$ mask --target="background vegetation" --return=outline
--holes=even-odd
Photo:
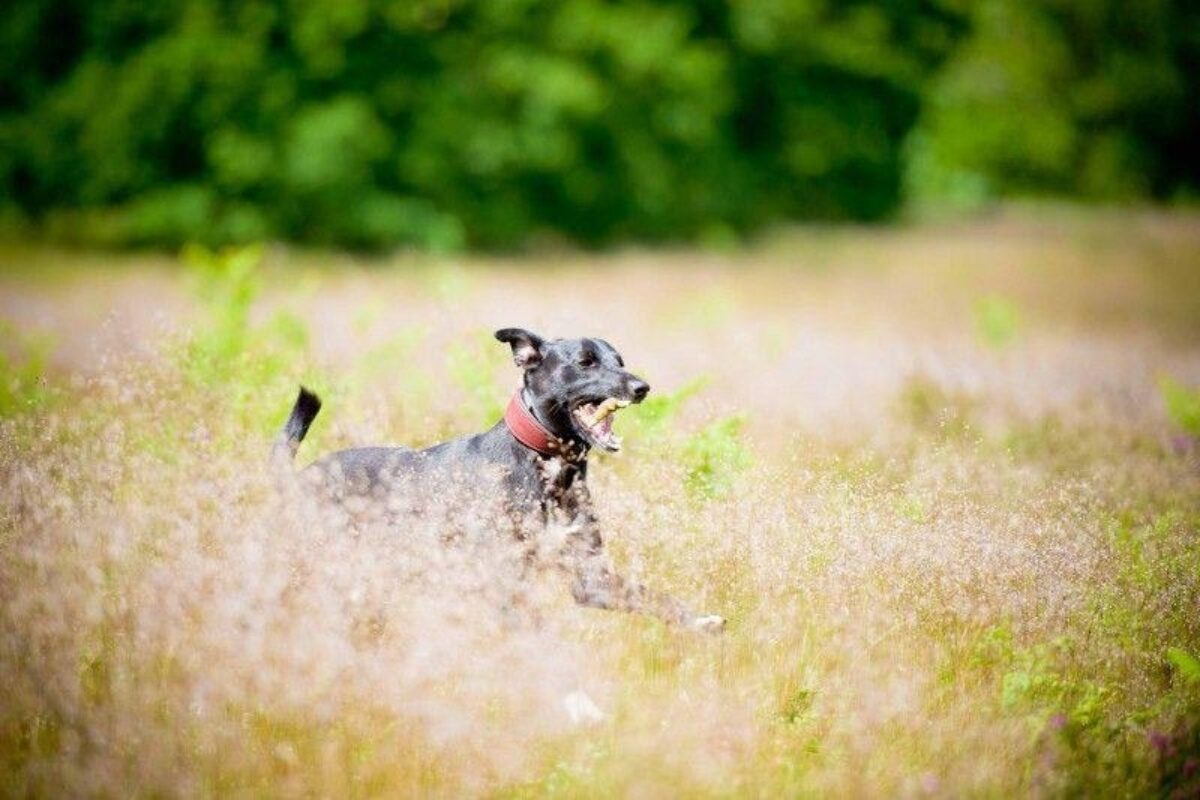
[[[664,251],[535,259],[355,258],[260,247],[119,256],[28,247],[0,251],[0,458],[0,796],[37,796],[846,797],[1195,797],[1200,786],[1200,226],[1195,214],[1037,210],[954,226],[789,231],[740,252]],[[655,620],[577,608],[555,571],[517,582],[469,539],[448,547],[433,516],[396,529],[332,530],[278,497],[266,457],[301,379],[318,387],[327,402],[298,458],[302,464],[335,447],[394,441],[422,445],[492,425],[519,376],[490,330],[518,322],[551,336],[601,332],[655,388],[647,402],[618,415],[625,452],[593,462],[589,476],[613,554],[621,568],[731,620],[720,639],[669,631]],[[583,689],[608,716],[592,725],[571,725],[563,697]]]
[[[57,238],[110,245],[216,244],[278,238],[351,247],[504,248],[546,237],[595,244],[625,239],[694,239],[717,244],[770,222],[810,218],[872,220],[892,215],[903,206],[972,205],[1012,194],[1055,194],[1097,199],[1194,197],[1200,182],[1200,8],[1186,0],[904,0],[900,2],[811,0],[620,2],[601,0],[343,0],[336,2],[185,0],[26,0],[6,10],[0,23],[0,210],[5,226]]]
[[[442,796],[446,797],[1197,796],[1200,777],[1200,219],[1189,207],[1200,188],[1200,5],[1186,0],[409,0],[22,0],[0,13],[0,564],[0,796]],[[393,441],[420,446],[493,425],[518,376],[489,331],[513,324],[556,335],[603,334],[655,388],[648,401],[618,416],[626,452],[597,459],[589,476],[616,561],[624,570],[730,619],[724,637],[699,639],[644,619],[577,608],[555,572],[514,579],[511,553],[492,536],[448,538],[436,516],[348,535],[281,497],[265,456],[301,380],[327,401],[299,461],[338,447]],[[879,221],[911,212],[925,222],[901,227],[775,225],[793,220]],[[563,700],[577,690],[594,697],[605,718],[575,725]],[[575,247],[684,240],[701,246],[594,253]],[[996,213],[937,224],[938,211],[987,207]],[[524,249],[522,258],[447,253]]]

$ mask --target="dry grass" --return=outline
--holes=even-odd
[[[643,252],[516,261],[361,261],[268,250],[259,268],[238,280],[226,259],[87,256],[25,246],[0,254],[0,313],[13,327],[0,375],[0,671],[0,792],[6,795],[659,796],[1188,794],[1200,788],[1200,446],[1166,415],[1159,380],[1200,385],[1200,219],[1162,214],[1082,214],[1041,210],[951,229],[798,231],[736,254]],[[510,582],[487,542],[440,549],[435,524],[341,537],[279,500],[264,470],[268,445],[301,379],[317,384],[328,401],[301,459],[341,445],[385,441],[423,444],[490,424],[517,377],[489,330],[516,324],[552,335],[603,334],[654,387],[657,401],[621,417],[627,453],[595,464],[592,481],[614,554],[627,569],[732,621],[716,641],[670,631],[653,621],[575,608],[554,574],[527,585]],[[570,725],[560,698],[582,687],[610,716],[590,728]],[[512,593],[528,595],[536,620],[506,612]],[[35,357],[36,337],[49,337],[44,370]]]

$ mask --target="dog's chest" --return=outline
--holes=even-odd
[[[586,464],[569,461],[565,459],[552,457],[539,461],[537,466],[542,497],[542,505],[548,517],[562,515],[569,519],[590,505],[590,499],[586,484]]]
[[[544,555],[553,554],[560,557],[570,550],[593,549],[601,545],[598,529],[586,481],[586,463],[573,462],[557,458],[550,458],[539,462],[538,471],[542,494],[541,503],[543,527],[537,538],[539,551]]]
[[[537,461],[537,469],[543,494],[547,500],[553,500],[561,498],[570,493],[577,483],[583,481],[583,469],[577,464],[555,456]]]

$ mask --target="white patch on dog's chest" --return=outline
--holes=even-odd
[[[580,508],[581,470],[577,465],[564,458],[552,457],[540,461],[538,465],[539,473],[543,483],[544,503],[546,514],[544,530],[539,538],[538,549],[543,556],[561,553],[568,541],[581,533],[583,527],[579,512]]]
[[[560,457],[551,457],[540,461],[540,468],[543,479],[546,483],[548,488],[556,483],[559,477],[566,466],[565,460]]]
[[[579,475],[580,471],[578,466],[561,457],[550,457],[539,462],[538,467],[546,497],[551,502],[560,502],[567,491],[571,489]]]

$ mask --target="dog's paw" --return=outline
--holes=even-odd
[[[580,690],[576,690],[569,693],[563,697],[563,705],[572,724],[579,725],[597,724],[605,720],[607,716],[591,699],[587,694]]]
[[[690,630],[708,634],[718,634],[723,632],[726,626],[726,619],[718,615],[701,615],[694,619],[689,626]]]

